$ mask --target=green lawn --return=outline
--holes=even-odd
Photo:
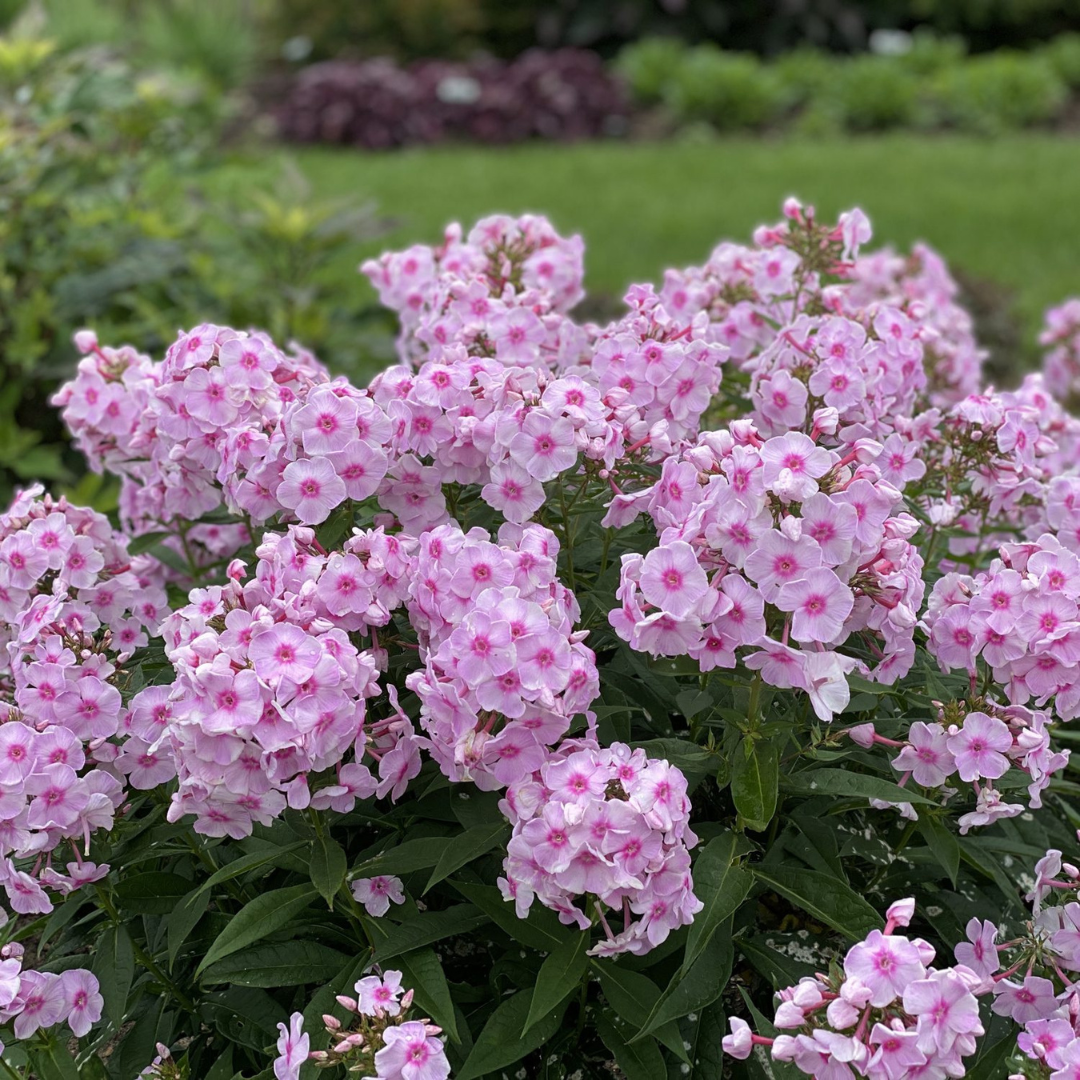
[[[969,274],[1001,283],[1015,291],[1016,309],[1030,338],[1045,307],[1080,289],[1080,140],[1036,134],[991,140],[905,135],[876,138],[721,139],[678,143],[603,143],[569,146],[539,144],[507,148],[452,147],[381,154],[306,148],[295,155],[318,197],[371,197],[395,225],[373,250],[438,239],[446,221],[468,223],[489,212],[543,211],[564,231],[581,231],[586,241],[587,288],[613,294],[634,280],[657,280],[665,267],[701,262],[719,238],[747,239],[755,224],[778,219],[782,197],[794,193],[828,216],[858,203],[876,226],[874,242],[906,245],[923,238]]]

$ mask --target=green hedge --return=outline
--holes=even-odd
[[[1080,89],[1080,35],[1066,35],[1031,53],[1007,50],[969,57],[961,40],[917,33],[903,55],[864,54],[848,57],[803,47],[768,63],[749,53],[724,52],[712,45],[688,47],[671,38],[647,39],[625,48],[615,62],[641,106],[661,106],[678,125],[705,121],[718,129],[755,129],[789,122],[861,132],[903,128],[942,128],[987,134],[1052,123],[1061,117],[1072,93]]]

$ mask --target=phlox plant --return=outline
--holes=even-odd
[[[821,1080],[1080,1076],[1080,817],[1069,757],[1080,697],[1080,423],[1063,405],[1080,387],[1077,300],[1049,313],[1046,370],[1005,391],[983,385],[983,354],[944,262],[928,247],[863,254],[871,225],[858,209],[829,224],[792,199],[779,222],[627,294],[625,314],[607,326],[578,323],[584,247],[540,217],[493,217],[362,267],[400,323],[399,362],[361,388],[263,333],[204,324],[181,334],[160,360],[78,333],[79,369],[54,400],[90,467],[120,478],[119,510],[112,519],[31,486],[0,518],[0,1072],[10,1077],[309,1080],[323,1072],[395,1080],[813,1076]]]

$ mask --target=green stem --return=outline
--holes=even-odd
[[[579,1011],[576,1030],[575,1042],[579,1041],[584,1028],[586,1013],[587,997],[589,982],[589,971],[587,967],[581,982],[579,997]]]
[[[183,1009],[191,1015],[195,1015],[197,1009],[193,1000],[163,972],[154,959],[137,943],[133,939],[132,943],[134,955],[172,995]]]
[[[18,1072],[7,1061],[0,1057],[0,1066],[2,1066],[6,1074],[14,1080],[22,1080],[22,1078]]]
[[[131,939],[134,955],[173,996],[185,1011],[193,1015],[197,1012],[195,1004],[160,968],[154,960],[138,943]],[[115,926],[120,927],[123,922],[109,895],[98,885],[96,891],[102,906]]]
[[[576,591],[575,575],[572,548],[569,535],[568,520],[568,509],[565,497],[565,492],[563,483],[557,483],[562,521],[561,520],[562,546],[566,554],[568,583],[571,591]]]

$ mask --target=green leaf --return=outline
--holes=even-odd
[[[400,955],[394,963],[402,971],[404,984],[414,989],[416,1004],[444,1029],[454,1043],[460,1043],[453,1000],[441,962],[435,952],[428,947]]]
[[[534,1026],[525,1038],[521,1034],[530,1010],[532,992],[524,989],[501,1003],[484,1026],[462,1068],[457,1072],[455,1080],[473,1080],[511,1065],[546,1043],[560,1028],[565,1006],[560,1006]]]
[[[348,869],[348,861],[345,853],[340,844],[327,834],[316,837],[313,847],[310,865],[310,875],[313,883],[332,911],[334,897],[344,883]]]
[[[210,891],[203,887],[199,887],[188,894],[178,902],[168,919],[168,929],[167,933],[169,966],[172,967],[178,951],[207,910],[211,897]]]
[[[236,878],[250,871],[269,864],[274,864],[284,856],[310,846],[306,841],[300,841],[269,851],[261,851],[242,856],[230,862],[217,871],[200,886],[201,891],[210,890],[215,886]]]
[[[918,827],[930,850],[946,872],[955,888],[957,880],[961,855],[959,840],[940,818],[924,813],[919,818]]]
[[[349,500],[334,510],[331,514],[315,531],[318,539],[326,551],[334,551],[349,533],[354,521],[355,513],[353,501]]]
[[[689,778],[703,778],[714,771],[718,763],[718,754],[683,738],[661,738],[640,742],[636,742],[632,745],[645,749],[650,757],[664,759],[684,773]]]
[[[281,1008],[263,989],[234,986],[223,992],[205,995],[200,1001],[200,1014],[209,1022],[229,1041],[258,1051],[270,1046],[276,1038],[276,1024],[284,1019]]]
[[[656,1032],[661,1025],[706,1007],[719,997],[728,981],[733,961],[733,950],[729,926],[720,933],[714,933],[703,951],[689,969],[677,971],[651,1010],[647,1019],[634,1038],[638,1039]]]
[[[694,919],[689,931],[683,964],[686,971],[704,950],[720,925],[728,921],[743,902],[753,883],[753,876],[734,862],[740,852],[741,840],[734,833],[728,832],[709,841],[693,867],[694,893],[705,906]]]
[[[996,1080],[1007,1074],[1006,1064],[1016,1049],[1016,1037],[1013,1033],[1000,1040],[985,1050],[966,1074],[966,1080]]]
[[[797,794],[818,795],[833,795],[882,800],[892,803],[904,803],[934,805],[932,801],[924,796],[880,777],[837,769],[824,768],[803,771],[786,778],[785,789]]]
[[[73,1058],[66,1048],[51,1039],[47,1046],[32,1053],[37,1075],[43,1080],[80,1080],[80,1072]]]
[[[485,913],[489,919],[512,938],[528,948],[549,952],[559,947],[567,938],[570,932],[559,921],[554,912],[534,902],[526,920],[518,918],[513,904],[506,901],[497,887],[456,881],[450,882],[453,887]]]
[[[752,872],[763,883],[833,929],[855,941],[862,939],[870,930],[883,928],[884,923],[877,911],[861,896],[841,880],[821,872],[790,866],[778,866],[769,868],[753,867]]]
[[[129,556],[133,557],[147,552],[161,541],[171,536],[171,532],[163,531],[152,531],[140,535],[130,540],[127,548]]]
[[[509,829],[505,819],[501,821],[478,825],[468,829],[448,842],[444,841],[443,851],[423,891],[427,893],[434,885],[443,880],[468,863],[503,843]]]
[[[465,933],[485,923],[488,917],[471,904],[464,904],[442,911],[422,913],[392,928],[374,952],[373,962],[380,963],[447,937]]]
[[[681,1026],[687,1034],[688,1056],[692,1064],[689,1080],[712,1080],[723,1075],[725,1067],[725,1056],[721,1042],[727,1032],[726,1014],[722,1000],[718,1000],[685,1020]]]
[[[171,1024],[165,1010],[169,1000],[167,996],[163,995],[150,1001],[145,1011],[139,1016],[113,1048],[109,1058],[109,1064],[113,1077],[134,1077],[153,1058],[155,1042],[171,1043],[170,1032]]]
[[[206,1074],[205,1080],[231,1080],[235,1072],[232,1057],[232,1047],[227,1045],[218,1057]]]
[[[592,942],[587,931],[574,934],[546,957],[536,979],[529,1011],[522,1034],[527,1035],[529,1030],[576,989],[584,976],[588,966],[587,950]]]
[[[239,951],[207,967],[201,976],[204,983],[223,983],[251,987],[268,988],[325,982],[339,971],[348,958],[342,953],[317,942],[295,940],[283,942],[259,944]]]
[[[448,837],[420,837],[388,849],[354,867],[349,876],[352,880],[380,875],[399,875],[436,866],[446,849],[448,841]]]
[[[750,937],[736,939],[736,945],[747,961],[777,989],[795,985],[802,977],[812,975],[815,970],[814,965],[792,959],[788,954],[772,946],[764,934]]]
[[[143,914],[168,914],[174,910],[178,900],[189,892],[191,884],[189,879],[177,874],[158,871],[151,871],[120,878],[115,890],[122,910]]]
[[[661,994],[659,987],[645,975],[623,968],[611,960],[593,960],[594,969],[598,972],[601,987],[608,1002],[619,1016],[634,1026],[635,1030],[640,1029],[648,1020],[650,1012]],[[678,1027],[674,1021],[669,1021],[654,1029],[652,1035],[686,1063],[690,1063]]]
[[[96,948],[92,965],[92,972],[99,980],[100,992],[104,1002],[103,1013],[118,1030],[125,1017],[128,998],[134,976],[134,954],[132,942],[127,929],[122,926],[111,926],[102,935]]]
[[[215,940],[195,972],[196,976],[217,961],[259,941],[287,925],[294,916],[311,904],[317,894],[314,888],[309,885],[299,885],[262,894],[244,906],[232,919]]]
[[[37,951],[40,955],[44,953],[45,946],[52,937],[67,925],[72,922],[82,909],[84,898],[77,893],[55,908],[46,921],[45,927],[41,934],[37,944]]]
[[[595,1018],[596,1029],[602,1040],[614,1056],[617,1064],[628,1080],[656,1080],[667,1075],[664,1059],[655,1041],[649,1037],[629,1043],[616,1024],[603,1013],[599,1013]]]
[[[779,771],[779,745],[771,740],[744,740],[733,756],[730,786],[733,800],[742,824],[751,831],[760,832],[767,828],[775,813],[778,799]]]
[[[695,688],[691,688],[676,694],[676,701],[684,717],[688,721],[714,704],[714,699],[709,693]]]

